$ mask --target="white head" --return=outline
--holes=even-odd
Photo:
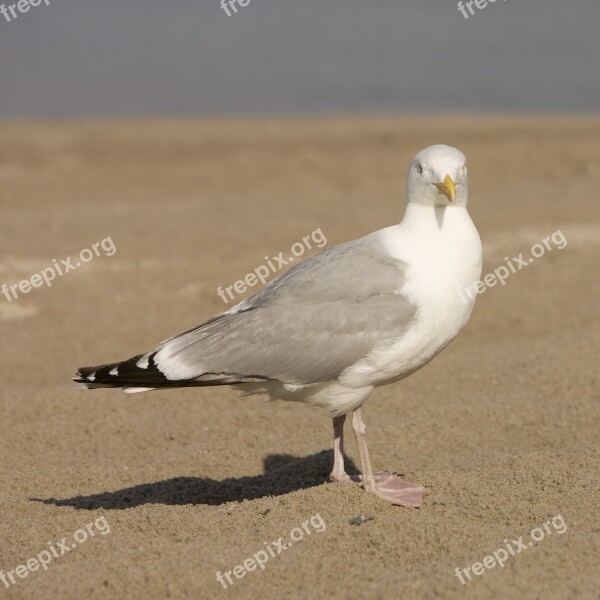
[[[466,158],[463,153],[455,148],[445,145],[433,145],[419,152],[411,162],[408,173],[407,188],[408,201],[413,203],[436,207],[449,206],[466,206],[468,196],[468,182]]]

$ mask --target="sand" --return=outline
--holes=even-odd
[[[0,587],[2,598],[47,598],[598,598],[600,586],[598,354],[600,119],[589,117],[534,118],[451,117],[272,121],[29,122],[0,124],[0,176],[2,212],[0,283],[14,284],[109,237],[115,249],[11,301],[0,295],[1,361],[0,569],[13,572],[16,583]],[[488,273],[560,230],[569,244],[552,249],[479,296],[472,318],[460,336],[427,367],[403,382],[378,390],[364,409],[374,467],[396,471],[428,488],[421,510],[390,506],[352,486],[326,483],[331,460],[331,424],[327,413],[301,405],[242,398],[226,387],[127,395],[115,390],[80,391],[69,380],[77,366],[120,360],[152,348],[157,342],[226,308],[217,293],[319,227],[330,246],[397,222],[403,213],[406,166],[417,150],[438,141],[458,146],[468,155],[471,180],[470,211],[484,242],[484,273]],[[215,575],[232,569],[289,534],[303,538],[266,561],[222,586]],[[489,569],[473,565],[521,537],[526,548]],[[34,571],[16,568],[51,548],[59,555]],[[357,465],[356,448],[348,430],[347,456]],[[469,567],[472,580],[462,584],[454,572]],[[374,518],[359,525],[348,522],[363,513]]]

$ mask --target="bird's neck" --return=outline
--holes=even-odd
[[[444,206],[433,206],[425,205],[413,202],[408,202],[404,216],[400,223],[402,228],[407,228],[413,231],[429,232],[442,232],[447,231],[456,227],[463,227],[466,221],[470,222],[470,218],[467,211],[466,206],[458,206],[454,205]]]

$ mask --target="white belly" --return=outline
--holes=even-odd
[[[468,320],[474,305],[474,299],[465,302],[457,291],[469,286],[480,278],[482,258],[480,238],[466,210],[459,207],[449,207],[443,215],[443,220],[432,218],[431,208],[416,207],[411,213],[407,209],[407,215],[401,224],[381,231],[381,238],[390,254],[408,265],[404,286],[398,291],[417,307],[416,313],[405,334],[399,339],[379,343],[368,356],[342,374],[339,381],[354,388],[365,385],[378,385],[402,378],[422,367],[440,352],[459,332]]]

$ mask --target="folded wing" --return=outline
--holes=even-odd
[[[169,380],[226,383],[269,379],[299,385],[335,380],[343,371],[368,354],[377,342],[399,338],[408,330],[416,308],[400,293],[405,277],[405,265],[386,254],[375,233],[363,238],[330,248],[296,266],[255,295],[233,309],[163,342],[146,357]]]

